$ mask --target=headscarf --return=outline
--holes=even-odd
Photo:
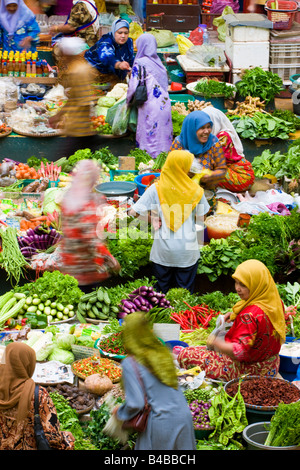
[[[202,198],[204,191],[202,187],[191,179],[188,175],[193,162],[194,157],[190,152],[182,150],[173,150],[168,155],[161,172],[159,180],[155,183],[162,210],[167,225],[172,231],[176,232],[190,215],[192,211]]]
[[[162,343],[153,333],[147,320],[144,313],[140,312],[136,312],[130,314],[125,317],[122,333],[123,344],[128,354],[134,357],[136,361],[146,367],[158,380],[166,385],[176,389],[178,388],[178,383],[176,371],[171,353],[167,346]]]
[[[249,305],[255,305],[261,308],[266,314],[270,320],[274,328],[280,337],[281,343],[285,342],[286,328],[283,305],[279,295],[278,290],[269,270],[263,263],[255,259],[251,259],[240,264],[236,269],[232,277],[245,285],[250,290],[250,297],[246,300],[241,300],[236,303],[233,308],[233,314],[229,317],[233,320],[243,309]]]
[[[75,37],[66,37],[68,36],[61,38],[58,42],[58,46],[62,53],[66,55],[75,56],[86,50],[88,47],[86,43],[82,38],[74,36]]]
[[[208,114],[211,119],[213,124],[212,127],[212,133],[217,136],[221,131],[227,132],[230,136],[232,140],[234,146],[238,155],[244,156],[244,152],[242,143],[234,127],[231,122],[224,113],[220,110],[211,106],[205,107],[205,113]]]
[[[86,159],[88,160],[82,160],[76,165],[75,170],[76,172],[72,179],[72,182],[70,187],[67,191],[62,201],[62,208],[67,212],[80,211],[83,206],[93,197],[93,189],[99,178],[100,172],[100,168],[94,161]]]
[[[157,43],[156,39],[152,34],[148,33],[144,33],[137,38],[136,43],[137,52],[135,57],[135,61],[138,60],[139,65],[144,66],[147,72],[148,73],[155,77],[158,83],[166,90],[168,89],[168,78],[167,74],[166,69],[163,65],[162,62],[157,53]]]
[[[36,355],[34,350],[29,346],[22,342],[12,342],[7,345],[5,351],[5,364],[0,366],[0,412],[17,406],[17,422],[20,422],[27,417],[30,408],[35,386],[35,381],[31,378],[34,372],[36,363]]]
[[[0,7],[0,23],[3,28],[8,32],[9,36],[11,36],[20,28],[26,23],[36,17],[35,16],[34,13],[26,6],[23,0],[2,0]],[[14,14],[10,13],[6,10],[6,6],[13,3],[19,4]]]
[[[113,38],[114,38],[116,31],[117,31],[122,28],[124,28],[124,27],[129,29],[130,27],[128,21],[124,20],[126,19],[118,18],[113,22],[111,27],[111,31]]]
[[[195,155],[202,154],[208,151],[218,140],[216,136],[211,133],[206,143],[202,144],[198,139],[196,133],[200,128],[209,123],[210,123],[212,127],[212,121],[208,115],[203,111],[193,111],[184,118],[179,139],[184,148],[190,152]]]

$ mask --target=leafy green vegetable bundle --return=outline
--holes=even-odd
[[[271,419],[269,433],[264,444],[267,446],[277,447],[294,446],[300,446],[300,402],[298,402],[287,404],[280,403]]]
[[[195,86],[194,89],[196,92],[201,93],[202,97],[209,98],[216,96],[221,96],[228,99],[233,97],[235,91],[235,87],[224,82],[220,82],[216,80],[212,79],[202,78],[204,79],[199,80]]]
[[[267,139],[269,138],[271,139],[276,138],[284,140],[289,138],[289,134],[294,132],[295,130],[293,123],[284,120],[271,115],[271,114],[264,112],[258,112],[253,113],[255,114],[251,117],[247,116],[243,116],[239,119],[235,119],[232,121],[235,128],[238,134],[243,138],[248,138],[251,140],[259,138]]]
[[[265,101],[267,105],[283,88],[283,84],[282,80],[279,75],[270,71],[266,71],[259,67],[254,68],[245,70],[240,81],[236,83],[236,88],[238,93],[244,98],[248,96],[257,97]]]

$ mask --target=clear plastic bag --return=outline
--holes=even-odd
[[[117,107],[112,123],[112,131],[113,135],[122,135],[126,133],[128,128],[130,109],[127,105],[126,100],[124,100],[118,104]]]

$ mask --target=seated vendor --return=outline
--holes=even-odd
[[[283,304],[281,300],[275,283],[267,267],[260,261],[252,259],[240,264],[232,276],[235,281],[235,289],[241,300],[234,305],[231,313],[225,315],[225,321],[233,322],[223,339],[217,336],[210,336],[206,346],[199,346],[182,348],[177,358],[180,367],[187,369],[197,366],[204,371],[208,378],[229,381],[246,374],[264,376],[276,376],[279,370],[280,359],[279,354],[282,345],[285,341],[286,328]]]
[[[98,71],[98,81],[108,82],[112,85],[125,79],[133,64],[134,58],[133,42],[131,38],[129,38],[129,24],[126,20],[120,19],[116,19],[112,25],[111,32],[104,35],[101,38],[95,45],[85,52],[84,58]]]
[[[23,0],[2,0],[0,7],[0,24],[1,46],[3,50],[7,50],[20,51],[25,50],[35,52],[39,39],[40,29],[34,14],[25,4]]]
[[[208,115],[202,111],[193,111],[184,118],[180,135],[175,138],[171,146],[170,150],[187,150],[194,155],[204,170],[209,170],[201,179],[200,184],[207,189],[213,189],[223,181],[227,170],[226,161],[222,147],[216,136],[212,134],[212,121]]]
[[[221,188],[223,188],[235,193],[249,190],[254,181],[255,177],[251,163],[245,158],[242,143],[234,127],[226,115],[220,110],[211,106],[207,106],[204,111],[211,118],[212,124],[212,132],[219,140],[222,146],[224,154],[226,159],[227,171],[223,180],[217,185]]]

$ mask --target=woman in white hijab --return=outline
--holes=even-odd
[[[212,133],[217,136],[222,146],[226,159],[227,171],[223,181],[218,186],[233,192],[243,192],[248,190],[254,182],[254,172],[251,164],[245,157],[242,143],[237,133],[232,124],[225,114],[220,110],[211,106],[205,108],[205,113],[209,115],[213,124],[212,129]]]
[[[37,22],[34,14],[25,4],[23,0],[2,0],[0,7],[0,27],[2,47],[3,50],[12,50],[16,51],[29,50],[33,52],[36,50],[36,46],[39,40],[40,29]]]

